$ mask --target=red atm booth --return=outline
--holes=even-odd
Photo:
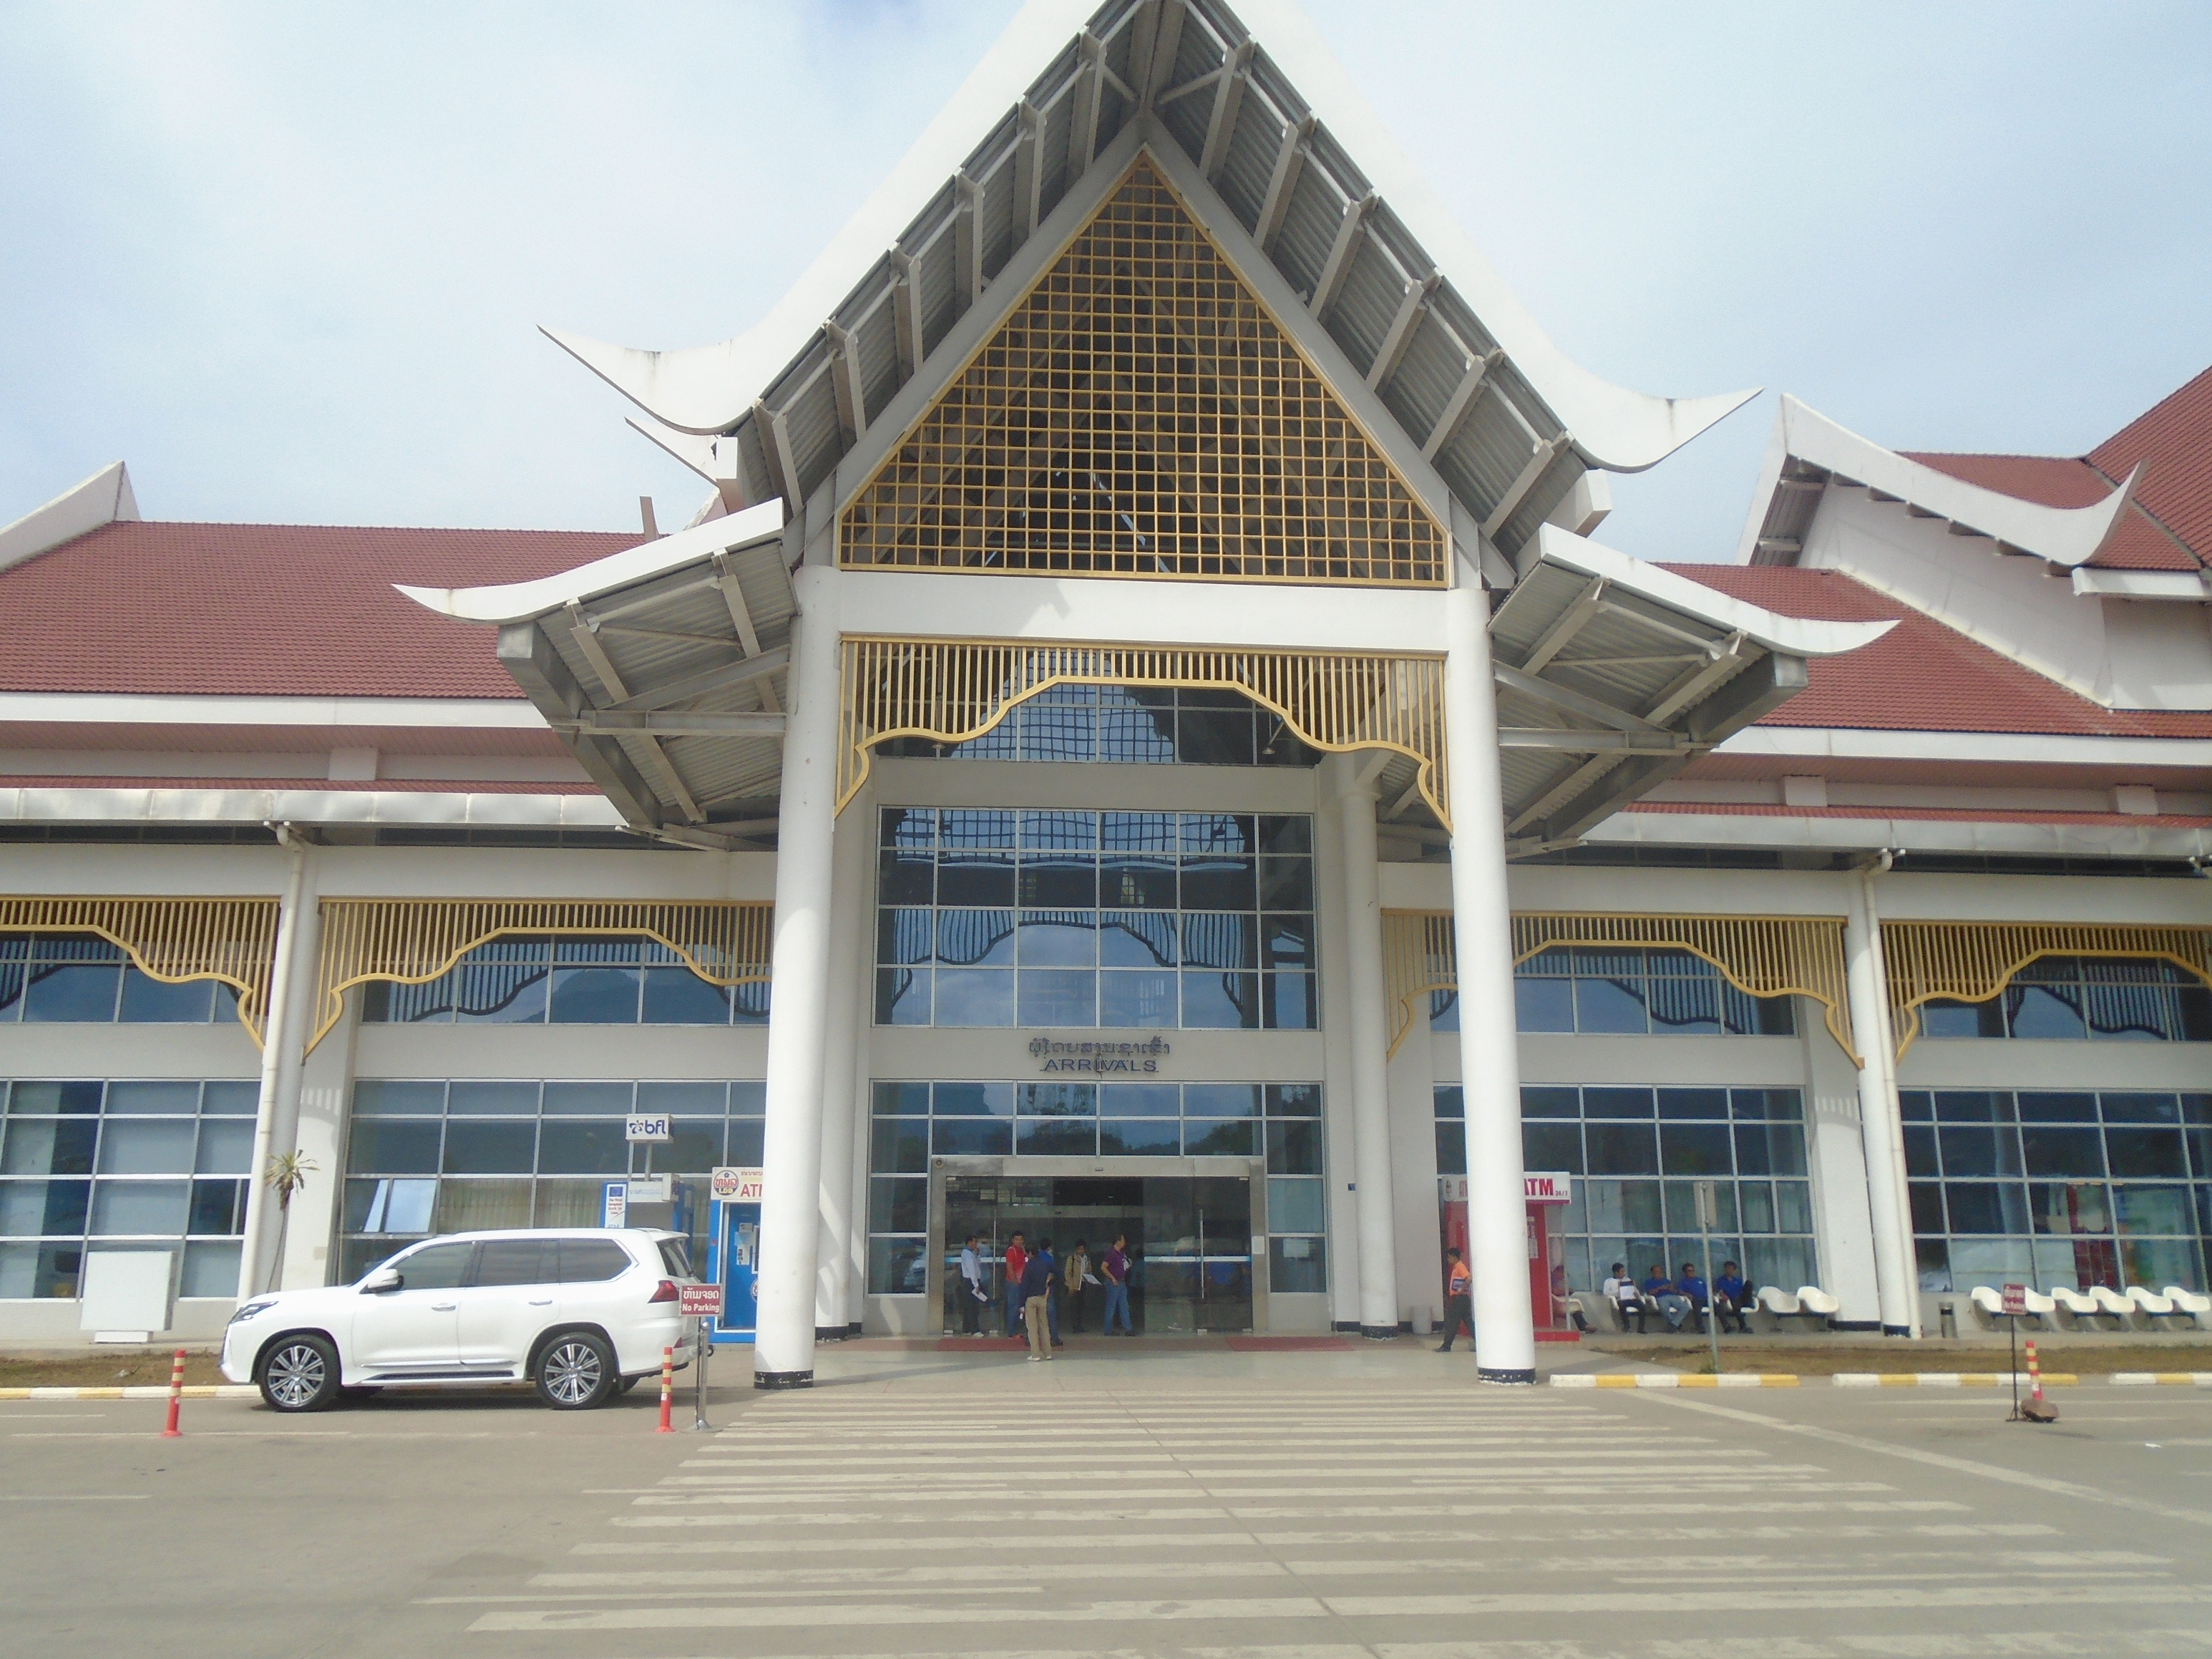
[[[1564,1211],[1571,1197],[1571,1176],[1564,1172],[1532,1172],[1524,1175],[1531,1306],[1534,1327],[1539,1332],[1571,1330],[1571,1326],[1556,1309],[1552,1296],[1553,1271],[1564,1261],[1563,1231]],[[1462,1176],[1439,1176],[1441,1249],[1455,1247],[1468,1253],[1468,1177]]]

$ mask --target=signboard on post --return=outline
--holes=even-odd
[[[1565,1204],[1571,1201],[1571,1175],[1567,1172],[1537,1172],[1523,1174],[1524,1202],[1535,1205]],[[1448,1175],[1438,1176],[1438,1195],[1441,1202],[1463,1204],[1469,1201],[1469,1176]]]
[[[719,1283],[684,1284],[678,1286],[678,1313],[682,1317],[718,1318],[724,1308],[724,1286]]]
[[[627,1183],[629,1201],[640,1204],[670,1202],[672,1197],[672,1177],[665,1173],[650,1176],[632,1176]]]
[[[672,1139],[672,1121],[667,1114],[633,1115],[626,1118],[625,1138],[629,1144],[653,1143],[666,1143]]]
[[[711,1171],[710,1191],[713,1198],[726,1202],[756,1204],[763,1201],[763,1170],[757,1167],[717,1166]]]
[[[2003,1316],[2012,1317],[2026,1316],[2029,1311],[2027,1301],[2027,1288],[2024,1284],[2008,1284],[2002,1285],[2001,1310]]]
[[[624,1180],[605,1182],[603,1190],[603,1210],[602,1226],[611,1229],[619,1229],[627,1226],[628,1182]]]

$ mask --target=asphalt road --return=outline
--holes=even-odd
[[[720,1432],[657,1437],[651,1389],[596,1413],[553,1415],[520,1395],[385,1397],[314,1418],[279,1419],[246,1402],[187,1402],[184,1439],[161,1440],[159,1402],[0,1403],[0,1647],[42,1659],[117,1650],[196,1656],[629,1656],[1233,1654],[1240,1658],[1828,1659],[1830,1656],[2212,1655],[2212,1392],[2087,1386],[2061,1393],[2056,1427],[2009,1425],[1996,1392],[1497,1390],[1474,1386],[1470,1365],[1402,1344],[1376,1352],[1232,1355],[1066,1349],[1057,1360],[824,1350],[823,1386],[800,1395],[726,1391],[710,1408]]]

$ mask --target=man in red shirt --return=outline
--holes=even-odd
[[[1444,1340],[1437,1352],[1450,1352],[1463,1323],[1471,1341],[1474,1340],[1471,1304],[1472,1273],[1459,1247],[1452,1247],[1448,1252],[1448,1299]]]
[[[1018,1340],[1022,1338],[1022,1297],[1020,1287],[1028,1257],[1024,1234],[1018,1231],[1012,1235],[1004,1256],[1004,1276],[1006,1335]]]

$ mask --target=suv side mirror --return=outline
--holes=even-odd
[[[363,1280],[361,1286],[362,1293],[371,1295],[381,1294],[400,1290],[404,1285],[404,1278],[396,1267],[386,1267],[379,1269]]]

